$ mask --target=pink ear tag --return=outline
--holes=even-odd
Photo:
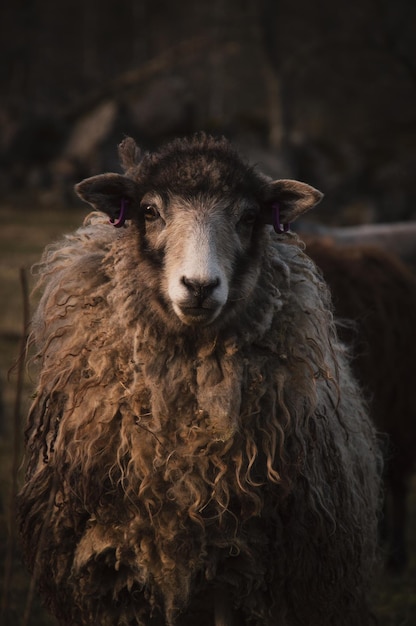
[[[125,198],[122,198],[121,201],[120,212],[118,218],[112,218],[111,217],[110,222],[114,227],[119,228],[123,226],[126,220],[126,210],[128,202]]]
[[[280,220],[280,207],[278,203],[274,203],[272,206],[273,213],[272,214],[272,220],[274,229],[276,233],[281,234],[290,231],[290,223],[284,225]]]

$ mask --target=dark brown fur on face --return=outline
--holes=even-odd
[[[137,163],[138,151],[128,142],[125,176],[110,174],[80,183],[79,192],[102,212],[92,214],[81,229],[46,250],[37,271],[43,294],[32,324],[39,372],[36,396],[27,421],[27,477],[19,498],[19,519],[25,555],[48,605],[62,625],[217,626],[368,625],[367,590],[374,574],[380,463],[375,435],[335,330],[328,292],[314,264],[301,250],[294,235],[274,235],[266,225],[273,202],[280,202],[286,221],[317,202],[318,192],[296,181],[273,181],[251,172],[225,142],[202,137],[179,141]],[[176,313],[169,287],[174,259],[183,252],[172,239],[178,219],[188,228],[188,216],[209,258],[206,264],[194,245],[199,276],[213,268],[229,283],[227,297],[215,319],[191,324]],[[107,222],[122,196],[130,200],[127,227],[115,229]],[[249,206],[252,213],[243,233],[239,220]],[[177,179],[170,163],[185,163]],[[225,227],[228,237],[221,238],[218,222]]]
[[[118,150],[127,175],[107,174],[87,179],[75,187],[84,200],[114,218],[123,204],[128,219],[132,221],[131,245],[138,250],[142,271],[148,275],[141,288],[147,291],[147,306],[151,307],[157,321],[177,333],[184,330],[183,325],[201,327],[210,326],[211,335],[242,312],[258,279],[259,255],[263,249],[264,224],[272,222],[274,209],[278,207],[281,221],[286,224],[321,200],[322,194],[305,183],[287,180],[272,181],[246,164],[225,139],[217,140],[202,134],[187,140],[176,140],[152,154],[141,155],[131,137],[123,141]],[[154,273],[157,283],[151,277]]]

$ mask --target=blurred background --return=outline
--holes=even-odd
[[[2,585],[2,624],[40,625],[55,624],[43,610],[20,563],[13,522],[13,495],[20,482],[24,415],[33,387],[18,358],[24,339],[31,279],[28,269],[38,258],[44,245],[80,223],[86,211],[73,192],[73,185],[84,177],[105,171],[119,171],[117,144],[130,134],[145,151],[174,137],[202,130],[231,138],[249,160],[274,177],[294,177],[309,183],[323,191],[326,197],[308,220],[331,227],[375,224],[412,223],[416,218],[416,2],[412,0],[314,0],[213,0],[201,3],[195,0],[15,0],[2,5],[0,25],[0,294],[3,304],[0,313],[0,502]],[[398,575],[385,574],[373,602],[382,626],[416,626],[416,573],[414,533],[409,531],[410,556],[406,570]],[[412,529],[416,520],[414,493],[409,502]]]
[[[134,136],[143,148],[150,148],[171,137],[201,129],[229,136],[240,144],[249,158],[273,173],[298,177],[318,186],[327,194],[319,218],[344,223],[405,220],[415,216],[415,191],[413,182],[416,160],[416,6],[413,0],[352,0],[348,2],[293,0],[214,0],[210,2],[151,0],[16,0],[3,6],[1,18],[0,119],[1,189],[4,194],[29,190],[40,194],[42,200],[72,200],[71,183],[91,173],[117,169],[116,146],[126,133]]]

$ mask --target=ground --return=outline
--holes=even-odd
[[[38,259],[44,246],[81,223],[86,213],[81,207],[63,210],[52,206],[35,206],[20,201],[18,206],[10,202],[0,206],[0,303],[0,389],[2,393],[2,405],[0,410],[0,579],[2,598],[0,621],[3,626],[55,626],[56,622],[43,610],[39,599],[30,586],[30,579],[21,563],[19,552],[14,538],[13,490],[20,484],[23,437],[23,424],[32,391],[32,383],[24,369],[23,390],[20,400],[18,390],[19,353],[23,328],[23,291],[21,285],[21,274],[25,276],[30,288],[33,283],[29,268]],[[379,626],[416,626],[416,476],[412,483],[409,506],[408,540],[410,553],[409,566],[401,576],[392,576],[383,571],[376,581],[373,603]]]

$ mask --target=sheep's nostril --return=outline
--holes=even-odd
[[[221,283],[219,278],[212,280],[203,281],[194,279],[190,279],[184,276],[183,276],[181,280],[191,294],[195,297],[201,302],[205,300],[214,290]]]

